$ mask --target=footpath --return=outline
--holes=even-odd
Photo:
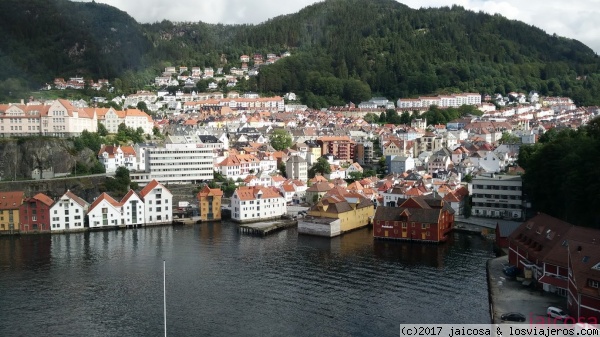
[[[516,312],[523,314],[526,318],[526,323],[541,323],[541,319],[548,323],[554,323],[554,321],[549,322],[546,313],[547,307],[552,306],[559,307],[564,309],[566,306],[566,298],[550,293],[544,292],[540,289],[525,286],[520,282],[514,279],[507,278],[503,271],[503,267],[508,264],[508,256],[504,256],[487,261],[487,267],[488,285],[490,309],[491,323],[503,323],[500,318],[503,313]]]

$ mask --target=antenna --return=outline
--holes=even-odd
[[[166,262],[167,261],[163,260],[163,287],[164,303],[163,307],[164,311],[164,333],[165,337],[167,337],[167,322],[166,317],[167,319],[166,312]]]

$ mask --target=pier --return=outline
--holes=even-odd
[[[298,223],[296,220],[281,220],[283,221],[269,222],[261,222],[242,224],[239,225],[239,230],[241,233],[253,235],[264,236],[268,235],[281,230],[289,228],[296,227]]]

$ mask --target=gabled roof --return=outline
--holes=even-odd
[[[199,199],[202,197],[214,196],[218,196],[222,197],[223,196],[223,192],[221,189],[217,188],[213,189],[205,185],[199,192],[197,195],[198,200]]]
[[[66,196],[84,208],[89,205],[86,201],[74,194],[69,190],[67,190],[67,192],[63,195]]]
[[[594,298],[600,298],[600,293],[597,288],[590,287],[588,282],[591,280],[598,282],[600,281],[600,242],[594,243],[575,241],[569,241],[568,247],[569,265],[570,272],[577,288],[578,292]]]
[[[141,191],[139,194],[141,198],[145,198],[146,195],[152,191],[152,190],[160,185],[162,185],[156,180],[154,179],[146,185]]]
[[[131,197],[136,196],[140,199],[141,199],[137,193],[132,189],[130,189],[126,195],[121,199],[120,204],[121,205],[123,205],[126,201],[130,199]]]
[[[98,205],[103,201],[105,200],[109,203],[115,207],[119,207],[122,205],[118,202],[105,192],[104,192],[90,205],[89,210],[90,212]]]
[[[234,193],[238,196],[239,199],[244,201],[257,199],[260,194],[262,199],[275,198],[281,198],[282,196],[278,191],[270,187],[256,186],[248,187],[250,186],[241,186],[236,189]]]
[[[17,209],[22,203],[25,198],[24,191],[11,191],[9,192],[0,192],[0,210],[4,210]]]
[[[39,193],[34,196],[31,198],[38,200],[48,206],[50,206],[54,203],[53,199],[49,197],[42,193]]]

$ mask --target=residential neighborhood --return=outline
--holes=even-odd
[[[522,144],[534,144],[550,129],[578,128],[600,113],[600,107],[575,107],[569,98],[511,93],[508,98],[497,96],[493,98],[471,93],[398,100],[396,104],[382,97],[375,97],[370,101],[322,110],[312,110],[279,97],[260,97],[254,93],[221,92],[211,91],[206,93],[174,94],[142,92],[119,99],[131,105],[122,109],[100,108],[66,100],[22,102],[0,106],[0,134],[4,137],[44,135],[66,138],[80,135],[84,130],[97,133],[100,124],[111,134],[117,133],[121,124],[146,134],[146,142],[102,144],[95,156],[109,176],[122,167],[128,170],[132,181],[141,187],[118,198],[104,192],[87,201],[68,190],[58,196],[10,191],[0,193],[0,233],[67,232],[119,228],[130,228],[173,223],[177,206],[167,185],[201,186],[194,194],[198,221],[216,221],[229,219],[240,224],[263,223],[288,218],[296,222],[298,235],[332,238],[365,227],[372,227],[372,239],[444,244],[462,219],[470,216],[491,221],[509,220],[523,224],[509,228],[496,228],[497,245],[506,245],[510,263],[527,275],[544,291],[565,297],[573,317],[597,317],[600,310],[598,263],[594,259],[600,239],[599,231],[577,227],[542,214],[528,218],[530,203],[523,191],[523,171],[517,161]],[[416,118],[406,124],[371,123],[365,120],[368,114],[382,114],[391,109],[400,114],[407,111],[423,114],[432,104],[445,109],[469,104],[480,110],[481,116],[470,115],[442,124],[429,124],[426,118]],[[277,129],[289,136],[289,146],[277,149],[271,140]],[[153,107],[163,106],[162,112],[149,114],[133,107],[140,102]],[[201,76],[212,76],[210,69],[204,69]],[[294,207],[301,207],[302,211],[288,211]]]

